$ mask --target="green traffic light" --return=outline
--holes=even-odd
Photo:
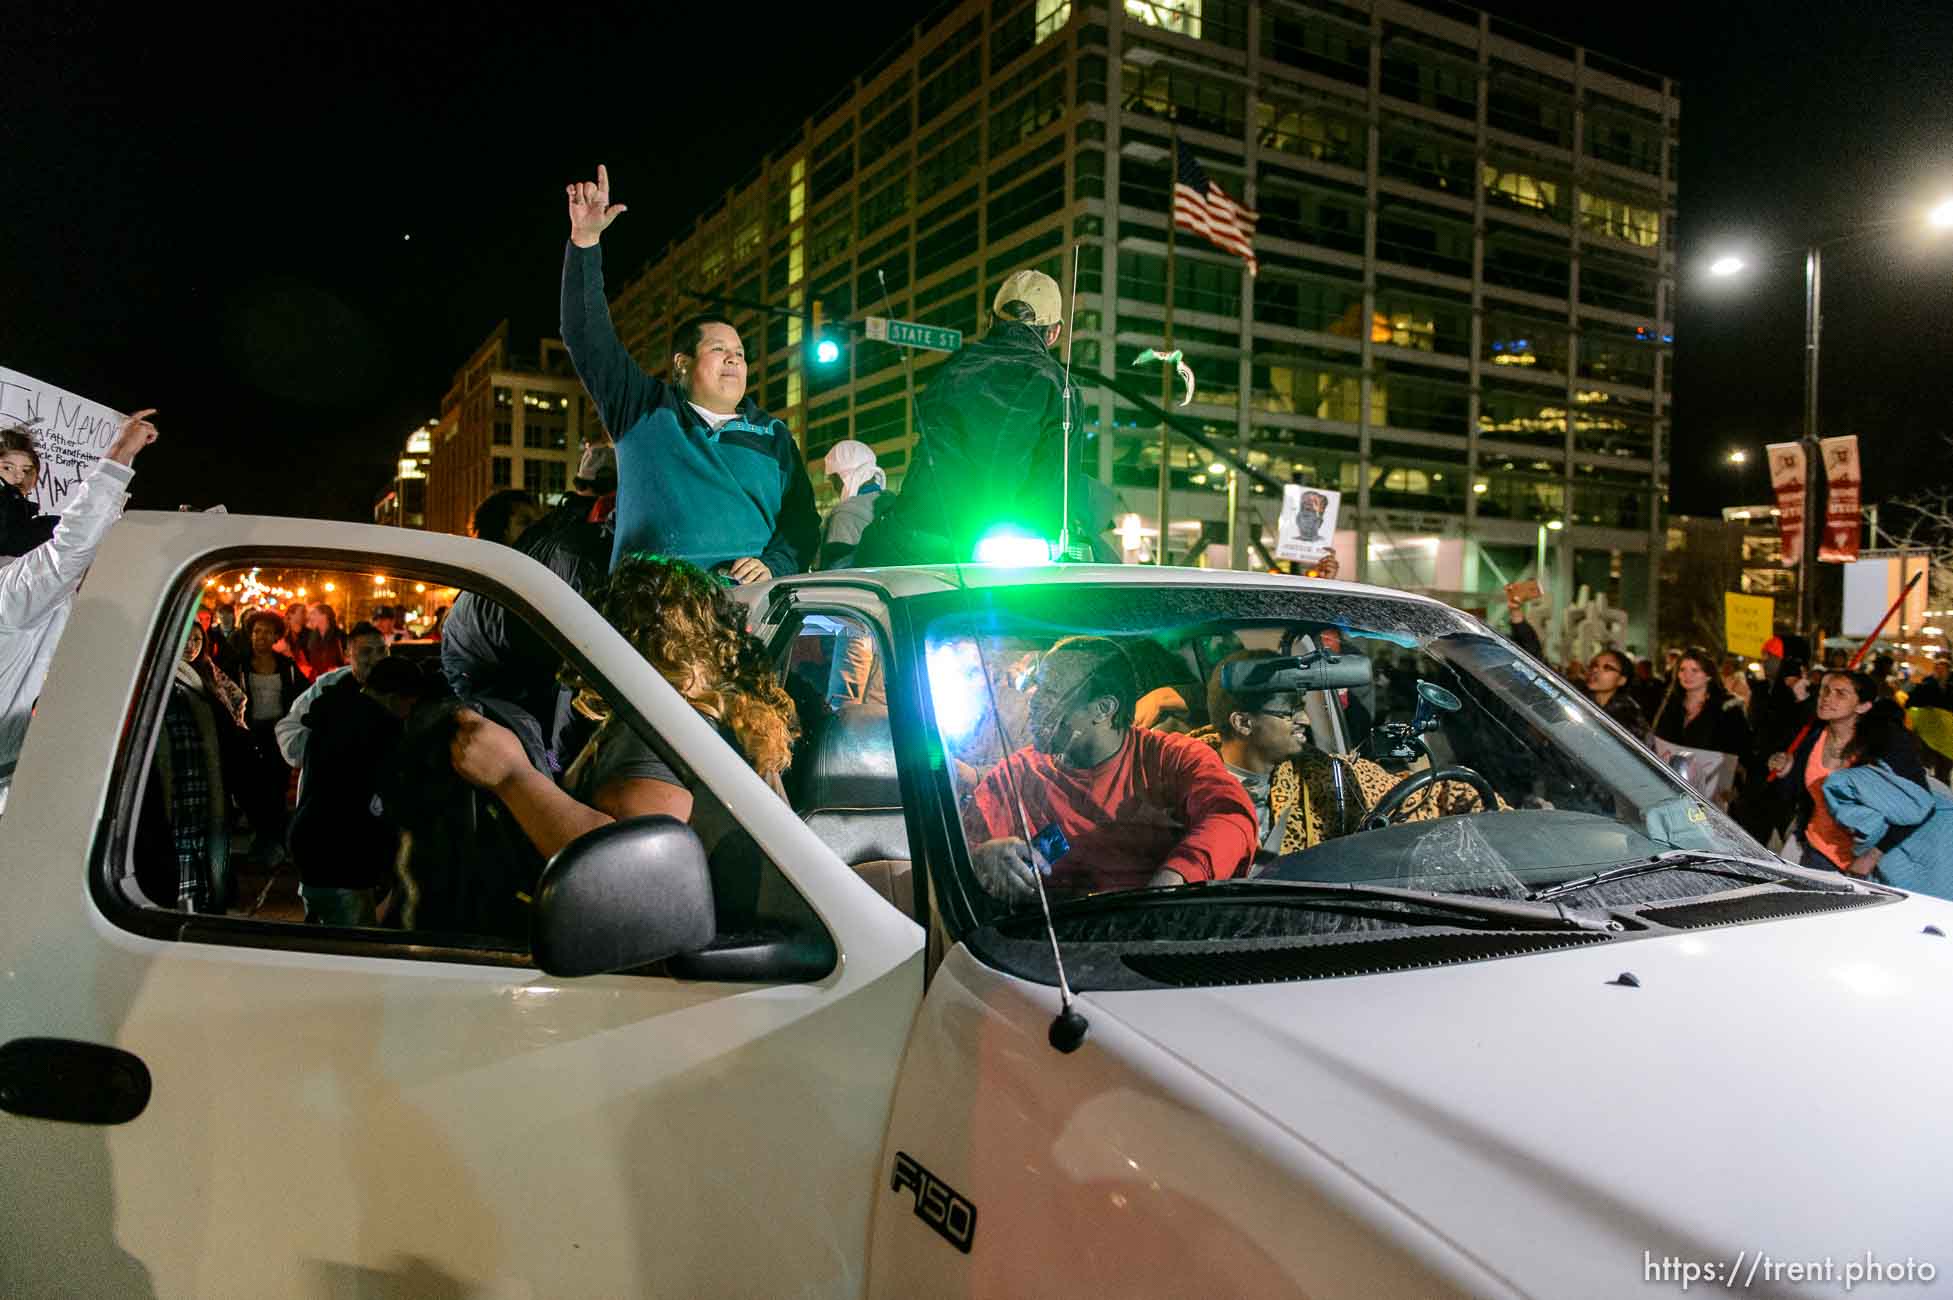
[[[839,360],[840,350],[838,345],[834,340],[822,338],[818,341],[815,348],[815,358],[818,363],[824,365],[832,364]]]

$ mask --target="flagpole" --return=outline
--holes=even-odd
[[[1170,361],[1162,366],[1160,453],[1157,505],[1158,511],[1158,535],[1156,547],[1156,565],[1166,565],[1169,540],[1168,526],[1171,446],[1171,434],[1168,413],[1171,408],[1172,384],[1175,368]],[[1163,324],[1163,353],[1173,353],[1173,323],[1176,262],[1176,211],[1180,145],[1176,127],[1172,132],[1166,237],[1166,277]]]

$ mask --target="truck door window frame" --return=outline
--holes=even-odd
[[[142,669],[108,776],[108,786],[86,866],[90,897],[113,926],[151,939],[362,957],[448,962],[535,970],[530,950],[512,948],[486,935],[473,944],[465,936],[441,935],[439,942],[416,941],[414,931],[353,930],[240,916],[170,911],[146,899],[135,886],[134,842],[143,789],[151,774],[177,649],[205,591],[204,579],[226,570],[281,563],[297,567],[364,572],[381,568],[400,579],[450,586],[492,600],[536,630],[564,660],[581,674],[691,789],[705,784],[629,697],[609,682],[593,663],[523,596],[491,576],[450,564],[410,557],[318,547],[264,545],[220,547],[204,552],[172,578],[170,595],[159,604],[160,615],[143,635]],[[826,930],[810,906],[807,914]]]

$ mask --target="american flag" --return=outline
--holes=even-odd
[[[1193,153],[1176,142],[1177,168],[1173,205],[1173,221],[1176,226],[1203,237],[1219,248],[1237,254],[1245,260],[1250,277],[1257,273],[1258,263],[1252,249],[1252,238],[1259,214],[1234,202],[1206,173]]]

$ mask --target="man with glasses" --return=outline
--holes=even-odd
[[[1229,690],[1224,681],[1230,665],[1277,660],[1269,651],[1240,651],[1215,667],[1207,687],[1210,728],[1194,735],[1215,747],[1227,770],[1241,783],[1256,811],[1258,856],[1274,856],[1299,850],[1354,830],[1366,807],[1357,775],[1347,763],[1312,747],[1303,694],[1292,691]]]

